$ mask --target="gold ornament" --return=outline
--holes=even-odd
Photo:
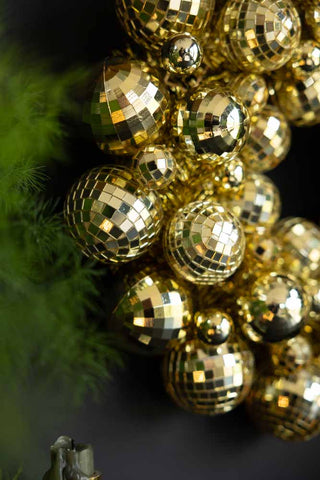
[[[320,42],[320,8],[319,1],[317,0],[313,0],[313,1],[307,3],[307,8],[305,12],[305,20],[307,24],[310,28],[313,36],[316,40]],[[303,0],[304,5],[305,4],[305,0]]]
[[[129,342],[125,343],[125,347],[143,353],[149,352],[158,354],[163,352],[171,340],[185,338],[186,330],[191,320],[192,305],[187,290],[166,272],[153,271],[151,266],[147,271],[143,271],[128,278],[126,285],[126,291],[113,312],[112,329],[119,332],[125,337],[129,337]]]
[[[294,51],[298,47],[300,39],[300,20],[296,9],[290,0],[228,0],[220,18],[219,23],[221,42],[228,60],[235,66],[241,69],[258,73],[276,70],[285,64],[291,57]]]
[[[277,100],[280,108],[289,122],[296,126],[311,126],[320,122],[320,70],[312,72],[312,73],[301,80],[294,80],[286,79],[276,85]]]
[[[195,284],[213,284],[223,281],[234,273],[242,262],[245,248],[245,238],[240,223],[232,214],[219,204],[207,202],[193,202],[178,210],[167,226],[164,248],[168,262],[177,275]]]
[[[202,88],[195,91],[187,98],[178,103],[176,107],[176,112],[173,117],[173,127],[181,146],[185,148],[199,160],[205,160],[211,163],[217,163],[229,160],[242,149],[247,137],[249,126],[249,118],[247,110],[242,104],[233,94],[216,87],[215,89],[207,88]]]
[[[254,368],[254,358],[252,353],[243,343],[235,342],[227,342],[218,346],[209,345],[198,340],[190,340],[182,343],[175,343],[172,348],[165,356],[163,369],[165,385],[168,393],[177,405],[196,414],[215,415],[229,412],[242,402],[249,392],[252,383]]]
[[[266,172],[278,166],[285,158],[289,151],[291,143],[291,131],[285,117],[277,107],[273,106],[266,106],[263,110],[258,113],[251,116],[251,127],[249,136],[246,144],[240,153],[240,157],[249,169],[259,172]]]
[[[186,33],[184,34],[179,34],[172,37],[165,42],[162,48],[162,66],[170,73],[182,75],[190,75],[200,66],[202,58],[202,51],[199,43],[196,38]]]
[[[136,152],[138,148],[159,138],[161,128],[165,123],[168,111],[168,94],[155,76],[149,73],[149,69],[143,62],[131,61],[126,61],[121,58],[116,57],[105,60],[103,71],[99,78],[91,101],[86,104],[84,114],[84,120],[90,124],[95,139],[100,149],[107,153],[126,154],[131,154]]]
[[[293,277],[282,275],[273,272],[261,275],[253,284],[245,296],[239,298],[238,302],[241,307],[241,327],[243,332],[248,338],[254,342],[277,342],[292,337],[297,334],[302,327],[309,310],[309,306],[307,297],[302,287],[297,280]]]
[[[269,432],[284,440],[288,440],[301,441],[310,439],[319,433],[320,429],[320,368],[313,365],[305,369],[301,369],[287,376],[263,377],[258,377],[251,390],[247,398],[248,413],[260,428],[265,431]]]
[[[307,79],[312,72],[319,71],[320,67],[320,45],[316,42],[312,40],[304,40],[300,45],[295,51],[290,61],[284,67],[287,74],[288,78],[292,78],[292,73],[294,77],[299,80]]]
[[[251,235],[246,236],[247,241],[246,258],[251,268],[255,270],[257,267],[261,270],[262,269],[271,269],[276,266],[279,260],[280,254],[281,256],[282,245],[280,241],[277,237],[270,235],[266,235],[255,234]]]
[[[249,111],[250,114],[258,113],[266,106],[268,99],[269,94],[268,87],[266,81],[263,76],[254,73],[246,74],[248,73],[243,73],[235,76],[227,81],[230,89],[232,91],[240,98],[244,105]]]
[[[301,278],[306,279],[310,276],[316,278],[320,273],[320,228],[313,223],[305,219],[298,217],[284,219],[277,223],[274,228],[274,232],[282,243],[282,253],[281,257],[282,263],[282,269],[287,271]]]
[[[278,219],[280,215],[281,205],[279,191],[272,181],[267,177],[261,174],[249,173],[246,178],[242,189],[232,197],[222,196],[219,200],[228,208],[238,217],[242,224],[246,233],[252,233],[257,232],[262,234],[272,227]]]
[[[286,374],[295,373],[299,369],[308,365],[312,361],[313,354],[311,345],[307,339],[301,335],[297,335],[296,337],[277,343],[269,345],[269,349],[274,370],[276,374]]]
[[[215,0],[189,0],[185,1],[165,0],[116,0],[116,10],[119,18],[124,28],[127,32],[136,42],[141,44],[147,49],[158,50],[173,34],[180,33],[189,33],[200,37],[204,35],[206,27],[212,18],[215,4]]]
[[[231,317],[225,312],[221,310],[217,309],[210,309],[196,313],[194,320],[197,331],[198,338],[204,342],[213,345],[219,345],[226,342],[230,336],[233,330],[233,322]]]
[[[169,150],[164,146],[158,146],[150,145],[139,151],[135,156],[133,160],[133,167],[137,170],[139,177],[148,188],[156,190],[166,188],[174,179],[177,172],[177,166],[175,158]]]
[[[84,254],[102,262],[126,262],[139,256],[147,250],[157,237],[162,225],[163,215],[160,201],[155,192],[146,190],[144,186],[135,178],[130,170],[118,167],[104,166],[92,169],[89,173],[84,174],[72,188],[66,201],[65,212],[65,217],[71,233]]]
[[[219,194],[228,193],[231,195],[240,190],[244,184],[245,180],[245,172],[243,163],[237,156],[235,158],[225,163],[217,165],[214,169],[213,174],[214,176],[213,181],[216,190]]]

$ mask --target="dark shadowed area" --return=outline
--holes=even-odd
[[[177,409],[167,397],[162,386],[159,360],[126,356],[126,369],[114,372],[113,380],[104,387],[105,392],[97,403],[89,398],[83,407],[73,407],[67,394],[60,391],[58,384],[54,390],[31,388],[19,398],[23,414],[16,422],[20,429],[11,435],[13,457],[10,462],[16,462],[17,469],[22,463],[28,479],[39,480],[49,465],[49,446],[60,434],[67,434],[79,441],[90,441],[95,447],[96,467],[104,473],[105,480],[153,480],[181,478],[189,479],[218,478],[225,480],[252,479],[311,480],[319,478],[318,466],[319,438],[305,444],[288,444],[258,433],[247,419],[244,409],[240,408],[227,416],[211,419],[193,416]],[[93,65],[104,57],[111,50],[124,44],[125,36],[115,18],[113,0],[52,0],[48,2],[37,0],[7,0],[6,22],[9,27],[9,37],[36,56],[49,59],[57,69],[78,65]],[[303,216],[319,223],[319,190],[317,170],[320,128],[294,130],[292,150],[286,161],[270,174],[280,189],[283,202],[283,216]],[[77,138],[69,147],[73,165],[55,167],[48,191],[62,197],[78,175],[92,166],[103,163],[105,158],[89,140]],[[107,305],[112,301],[111,285],[104,284]],[[0,465],[7,464],[0,450]]]

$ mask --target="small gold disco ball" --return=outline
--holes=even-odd
[[[301,278],[306,279],[311,276],[316,279],[320,274],[320,228],[315,224],[303,218],[297,217],[286,218],[277,223],[274,228],[274,232],[282,243],[282,268],[287,271]]]
[[[289,122],[296,126],[303,127],[317,125],[320,121],[320,70],[316,70],[301,80],[289,79],[284,80],[277,85],[276,87],[277,103]]]
[[[216,166],[213,171],[213,182],[215,186],[216,191],[220,193],[227,193],[232,194],[240,190],[244,184],[245,180],[245,172],[243,162],[237,156],[235,158],[229,161],[222,164]]]
[[[236,96],[240,98],[244,105],[248,110],[250,114],[259,113],[266,105],[268,100],[269,94],[267,83],[263,76],[255,73],[241,73],[228,80],[228,84],[231,91],[233,91]]]
[[[241,69],[260,73],[278,69],[288,61],[299,44],[301,27],[298,13],[291,0],[228,0],[219,20],[220,37],[229,61]]]
[[[312,347],[308,339],[298,334],[296,337],[277,343],[271,344],[269,347],[269,351],[275,374],[280,375],[294,373],[299,369],[308,365],[311,361],[313,356]]]
[[[147,250],[157,237],[162,225],[163,215],[161,203],[155,192],[146,190],[144,186],[133,175],[131,171],[123,168],[107,166],[95,168],[85,174],[73,186],[67,198],[65,208],[65,217],[72,235],[85,255],[103,262],[126,262],[139,256]]]
[[[306,295],[300,283],[293,277],[283,275],[274,272],[266,274],[262,274],[253,284],[245,296],[238,299],[241,310],[240,320],[243,333],[254,342],[277,342],[294,336],[300,331],[308,314],[310,306]]]
[[[273,235],[261,235],[256,233],[256,234],[246,236],[247,246],[245,256],[248,263],[251,269],[256,270],[257,266],[260,269],[269,269],[278,265],[279,258],[281,254],[282,244],[278,238]]]
[[[227,210],[219,204],[207,202],[193,202],[178,210],[168,224],[165,234],[164,249],[167,261],[177,275],[195,284],[213,284],[221,282],[233,274],[240,265],[243,259],[245,247],[245,237],[239,221]]]
[[[185,33],[186,34],[179,34],[172,37],[165,42],[162,48],[162,67],[166,69],[168,72],[179,75],[191,75],[200,66],[202,59],[202,51],[199,43],[197,39],[189,34]]]
[[[165,386],[168,393],[177,405],[193,413],[207,415],[215,415],[229,412],[241,403],[249,392],[252,383],[254,370],[254,356],[244,343],[228,342],[218,346],[209,345],[199,340],[189,340],[182,343],[176,342],[165,356],[163,369]]]
[[[186,334],[186,329],[191,322],[192,304],[187,290],[166,272],[158,272],[149,267],[148,271],[143,271],[128,278],[124,294],[113,312],[111,324],[111,329],[118,332],[129,341],[124,343],[124,347],[130,350],[134,350],[140,353],[148,353],[158,354],[163,352],[171,340],[184,338]]]
[[[144,48],[148,49],[159,50],[165,41],[169,39],[173,34],[182,33],[189,33],[200,37],[204,35],[208,24],[212,18],[215,4],[215,0],[189,0],[185,1],[151,0],[116,0],[116,10],[119,18],[126,32],[138,43],[142,44]]]
[[[225,312],[221,310],[214,308],[198,312],[197,312],[194,318],[194,321],[199,339],[206,343],[213,345],[219,345],[226,342],[229,338],[233,330],[233,321],[231,317]]]
[[[288,78],[292,78],[292,75],[299,80],[307,79],[310,75],[312,73],[320,70],[320,44],[312,40],[303,40],[295,51],[291,59],[285,66],[283,70],[286,72]]]
[[[248,413],[259,427],[264,431],[269,432],[278,437],[284,440],[302,441],[310,439],[319,433],[320,429],[320,368],[312,365],[311,366],[297,371],[286,376],[258,377],[249,394],[246,401]]]
[[[133,160],[133,168],[136,169],[140,179],[145,183],[148,188],[156,190],[165,188],[174,180],[177,172],[177,164],[173,154],[164,146],[150,145],[138,151]]]
[[[232,196],[222,196],[218,198],[241,222],[246,233],[264,233],[273,226],[280,216],[281,206],[279,191],[271,179],[261,174],[255,173],[249,173],[246,178],[243,186],[238,193]]]
[[[162,128],[165,124],[168,112],[168,94],[155,76],[150,73],[148,68],[143,62],[129,61],[119,57],[113,57],[106,60],[104,64],[102,73],[97,82],[91,101],[85,104],[84,115],[84,121],[90,125],[95,139],[100,149],[107,153],[124,154],[131,154],[136,152],[139,147],[158,139]]]
[[[251,116],[251,127],[248,139],[240,154],[240,157],[248,168],[257,172],[266,172],[276,167],[284,160],[288,153],[291,145],[291,129],[283,113],[275,106],[266,106],[263,110],[258,113]]]
[[[172,119],[174,132],[181,147],[185,148],[199,160],[205,160],[212,163],[221,163],[232,158],[235,154],[239,153],[244,145],[247,138],[249,127],[249,115],[247,110],[240,101],[232,93],[225,91],[219,87],[214,88],[202,88],[195,91],[188,97],[177,104],[175,112]]]

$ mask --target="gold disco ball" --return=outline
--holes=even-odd
[[[297,370],[306,366],[311,362],[313,355],[312,346],[308,339],[301,335],[297,335],[297,336],[288,340],[285,340],[278,343],[270,344],[269,348],[269,352],[274,371],[277,374],[288,374],[296,372]]]
[[[220,205],[213,202],[193,202],[178,210],[168,223],[165,235],[164,248],[167,261],[177,275],[195,284],[213,284],[221,282],[232,275],[240,265],[243,259],[245,247],[245,237],[239,221],[227,210]]]
[[[266,377],[258,376],[246,400],[248,414],[263,431],[269,432],[283,440],[302,441],[310,439],[319,433],[320,429],[320,369],[316,366],[312,365],[308,368],[298,370],[290,375]]]
[[[282,269],[287,271],[301,278],[306,279],[310,277],[317,278],[320,274],[320,228],[312,222],[306,219],[298,217],[290,217],[282,220],[274,226],[274,233],[280,240],[282,244],[282,252],[281,256],[282,264]]]
[[[291,79],[285,79],[276,86],[277,103],[289,122],[296,126],[303,127],[317,125],[320,121],[320,70],[316,70],[301,80]]]
[[[291,145],[291,132],[290,127],[283,113],[275,106],[267,106],[258,113],[251,116],[251,127],[248,139],[244,147],[240,153],[240,157],[248,168],[257,172],[266,172],[276,167],[284,160],[288,153]]]
[[[243,147],[247,138],[249,127],[249,115],[247,110],[240,101],[233,94],[218,87],[214,88],[203,88],[195,90],[189,97],[177,103],[172,120],[174,133],[181,148],[185,149],[195,156],[199,160],[205,160],[211,163],[220,163],[232,159],[235,154],[239,153]]]
[[[189,294],[184,286],[170,276],[169,272],[155,271],[150,266],[148,270],[143,270],[137,274],[130,276],[124,286],[125,292],[113,312],[111,324],[111,328],[122,335],[124,348],[142,353],[151,353],[156,354],[163,353],[170,341],[177,339],[183,339],[186,335],[187,328],[191,322],[192,306]]]
[[[320,70],[320,44],[312,40],[303,40],[295,51],[291,59],[285,66],[283,70],[286,74],[288,78],[292,78],[292,75],[299,80],[307,79],[310,75],[312,73]]]
[[[85,255],[103,262],[126,262],[139,256],[145,252],[156,239],[162,226],[163,216],[161,203],[156,193],[148,190],[135,178],[130,170],[122,168],[109,166],[104,166],[93,169],[85,174],[73,186],[67,198],[65,208],[65,216],[70,232]]]
[[[246,233],[264,233],[271,228],[278,219],[280,215],[281,208],[281,204],[279,192],[272,180],[262,174],[254,173],[249,173],[246,178],[243,187],[240,191],[232,196],[223,196],[219,197],[219,201],[225,205],[241,222]]]
[[[214,169],[213,174],[213,181],[217,192],[222,193],[227,193],[232,194],[239,191],[243,187],[245,180],[245,171],[243,163],[237,156],[231,160],[225,163],[217,165]]]
[[[188,340],[184,342],[176,342],[165,356],[163,369],[165,386],[168,393],[177,405],[193,413],[205,415],[215,415],[229,412],[241,403],[249,392],[252,383],[254,370],[254,356],[245,344],[236,341],[224,343],[218,346],[210,345],[198,340]]]
[[[240,322],[243,333],[253,342],[277,342],[295,336],[301,329],[307,317],[310,307],[307,296],[304,290],[298,281],[293,277],[283,275],[273,272],[269,273],[264,273],[258,277],[243,297],[239,297],[238,302],[240,306]]]
[[[311,31],[314,38],[318,41],[320,41],[320,6],[318,0],[314,0],[308,3],[304,0],[303,1],[304,5],[305,4],[307,3],[307,7],[308,7],[305,12],[305,20]]]
[[[157,78],[149,72],[149,68],[142,62],[125,60],[119,57],[107,58],[103,66],[103,70],[97,82],[91,101],[85,104],[84,115],[84,121],[90,125],[95,139],[100,149],[107,153],[121,154],[134,154],[138,148],[159,138],[162,128],[165,124],[168,112],[168,94]]]
[[[151,0],[116,0],[116,10],[121,23],[126,31],[136,42],[141,44],[148,49],[159,50],[165,41],[169,39],[172,35],[182,33],[188,33],[202,37],[205,33],[206,27],[212,18],[215,4],[215,0],[189,0],[185,1]]]
[[[299,44],[301,27],[298,13],[291,0],[228,0],[223,10],[219,21],[220,35],[221,42],[228,60],[235,66],[241,69],[258,73],[272,71],[280,68],[288,61]]]
[[[259,113],[267,104],[269,93],[267,82],[263,76],[255,73],[240,73],[228,79],[228,83],[230,90],[234,92],[237,97],[240,98],[244,105],[248,110],[250,114]]]
[[[177,163],[172,153],[165,146],[149,145],[138,151],[133,160],[133,166],[140,178],[147,187],[154,190],[162,189],[166,187],[175,179],[177,171]]]

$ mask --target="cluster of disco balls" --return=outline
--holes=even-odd
[[[317,1],[268,0],[117,0],[116,9],[126,31],[133,41],[123,53],[116,52],[106,59],[90,100],[85,106],[84,119],[90,125],[98,147],[111,156],[102,167],[91,170],[75,183],[66,201],[65,215],[71,233],[84,254],[119,270],[123,291],[109,323],[126,340],[126,348],[142,353],[163,356],[163,373],[167,391],[178,405],[192,412],[208,415],[226,413],[245,400],[250,415],[262,428],[284,439],[307,440],[320,431],[320,228],[305,219],[295,217],[279,221],[281,204],[278,188],[265,174],[284,160],[290,148],[291,136],[290,125],[309,126],[320,122],[320,32],[320,14]]]

